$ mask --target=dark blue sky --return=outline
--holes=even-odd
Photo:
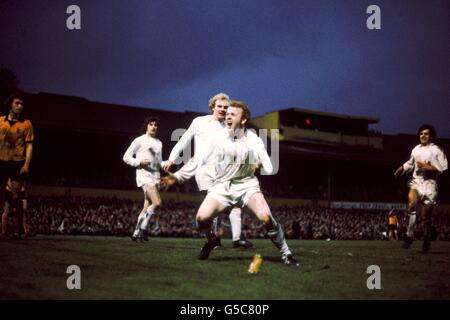
[[[385,133],[415,133],[419,125],[425,122],[434,123],[440,136],[450,138],[449,81],[450,67],[449,51],[450,28],[449,23],[450,1],[397,1],[351,1],[251,0],[127,1],[36,1],[0,1],[0,64],[16,72],[23,89],[33,92],[47,92],[81,96],[96,101],[172,110],[207,111],[207,101],[212,94],[222,91],[247,102],[256,116],[278,109],[297,107],[353,115],[379,117],[381,122],[374,128]],[[71,31],[66,28],[66,9],[71,3],[81,7],[81,30]],[[366,25],[366,8],[374,3],[381,8],[381,30],[367,30]]]

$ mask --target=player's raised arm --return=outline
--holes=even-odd
[[[213,155],[216,148],[220,143],[218,139],[216,134],[215,136],[211,137],[206,144],[207,148],[202,148],[196,155],[193,161],[186,164],[175,173],[174,175],[179,183],[183,183],[185,181],[193,177],[199,168],[207,162],[209,158]]]
[[[171,187],[177,183],[182,183],[188,180],[194,176],[199,168],[208,161],[208,160],[214,153],[216,146],[218,145],[217,138],[214,136],[209,139],[209,142],[206,144],[209,148],[204,148],[197,153],[195,157],[176,172],[167,176],[162,178],[160,186],[163,191],[167,191]]]
[[[173,148],[170,154],[168,159],[163,166],[163,170],[167,172],[169,172],[175,161],[180,157],[180,153],[187,147],[194,137],[197,129],[197,122],[195,118],[194,120],[191,124],[187,130]]]

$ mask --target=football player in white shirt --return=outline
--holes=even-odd
[[[212,112],[210,115],[196,117],[192,122],[188,129],[183,135],[174,147],[171,152],[168,160],[162,168],[167,172],[169,172],[173,164],[179,157],[181,152],[188,146],[192,139],[194,139],[195,153],[193,157],[189,160],[188,165],[184,170],[192,169],[196,155],[200,153],[202,149],[206,148],[208,139],[217,132],[223,129],[225,126],[224,122],[226,111],[229,105],[230,100],[229,96],[223,93],[219,93],[210,98],[208,105]],[[236,207],[231,210],[229,215],[231,226],[233,243],[233,247],[237,248],[240,247],[249,248],[253,246],[250,241],[244,239],[242,235],[242,210]],[[196,181],[200,191],[206,191],[212,186],[214,179],[214,165],[210,163],[206,163],[195,171],[195,177]],[[215,226],[217,226],[217,219],[215,219]]]
[[[200,230],[206,234],[207,241],[198,255],[198,259],[203,260],[208,258],[212,250],[220,240],[215,233],[211,231],[211,223],[214,217],[225,209],[233,206],[246,207],[251,210],[264,225],[269,237],[281,253],[283,262],[287,265],[299,266],[288,246],[281,225],[275,220],[265,199],[260,189],[258,180],[254,174],[255,170],[262,166],[263,170],[270,174],[273,170],[272,164],[262,141],[257,135],[245,129],[245,124],[250,118],[250,111],[245,103],[238,101],[231,101],[230,106],[227,110],[226,119],[226,127],[214,135],[208,143],[208,148],[203,149],[195,159],[194,169],[210,161],[215,165],[216,176],[214,185],[208,189],[208,193],[198,210],[196,220]],[[162,178],[161,186],[167,188],[178,182],[180,183],[192,177],[192,170],[185,170],[186,165],[172,175]]]
[[[435,128],[431,125],[422,125],[418,131],[418,136],[421,143],[412,150],[410,159],[401,166],[395,171],[394,176],[397,177],[413,170],[412,178],[409,183],[408,204],[408,215],[407,236],[403,244],[403,248],[410,248],[414,238],[414,228],[416,221],[416,214],[419,203],[423,204],[421,214],[424,224],[424,240],[422,248],[422,253],[427,253],[431,245],[431,218],[438,193],[438,188],[436,180],[437,176],[446,170],[448,167],[446,156],[442,150],[434,143],[436,136]]]
[[[136,242],[144,240],[148,241],[147,230],[151,218],[157,209],[161,204],[161,198],[157,187],[160,181],[160,173],[162,158],[162,144],[160,140],[156,138],[156,134],[159,123],[159,119],[155,117],[150,117],[145,120],[144,125],[146,133],[134,139],[126,151],[123,157],[123,161],[129,165],[136,168],[136,178],[137,186],[142,188],[144,193],[144,203],[143,208],[138,217],[137,223],[134,232],[131,239]]]

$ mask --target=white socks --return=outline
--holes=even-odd
[[[134,231],[133,236],[138,236],[140,231],[140,227],[145,216],[146,212],[144,211],[143,211],[139,214],[136,226]]]
[[[241,238],[242,226],[242,220],[241,216],[243,211],[239,208],[233,208],[230,213],[229,215],[230,223],[231,223],[232,239],[233,241],[237,241]]]
[[[282,229],[280,224],[275,222],[272,217],[273,222],[275,223],[276,227],[267,231],[267,234],[276,247],[278,248],[283,256],[290,254],[292,254],[286,242],[283,230]]]
[[[144,216],[140,225],[140,229],[143,231],[148,229],[147,228],[149,224],[151,217],[155,214],[153,213],[155,212],[150,209],[148,209],[147,212],[145,212]]]
[[[414,228],[416,220],[416,211],[412,211],[408,213],[408,215],[409,219],[407,229],[407,236],[409,237],[413,237],[414,235]]]

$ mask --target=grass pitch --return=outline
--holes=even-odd
[[[0,242],[0,299],[151,299],[188,300],[217,299],[225,300],[326,299],[450,299],[450,242],[433,242],[431,252],[424,256],[420,251],[421,242],[415,242],[410,250],[401,249],[399,242],[379,241],[316,241],[289,240],[289,244],[302,264],[301,268],[288,267],[281,263],[279,254],[269,240],[253,240],[255,247],[248,250],[231,248],[231,240],[222,240],[223,249],[214,250],[207,261],[197,261],[196,254],[203,243],[203,239],[151,238],[149,242],[136,244],[128,238],[77,236],[39,236],[28,240]],[[66,272],[69,265],[78,265],[81,270],[81,290],[68,290],[65,284],[69,276]],[[381,289],[368,290],[367,279],[372,275],[367,273],[367,268],[372,265],[380,266],[381,273]],[[251,275],[247,271],[254,254],[261,254],[264,260],[259,274]]]

